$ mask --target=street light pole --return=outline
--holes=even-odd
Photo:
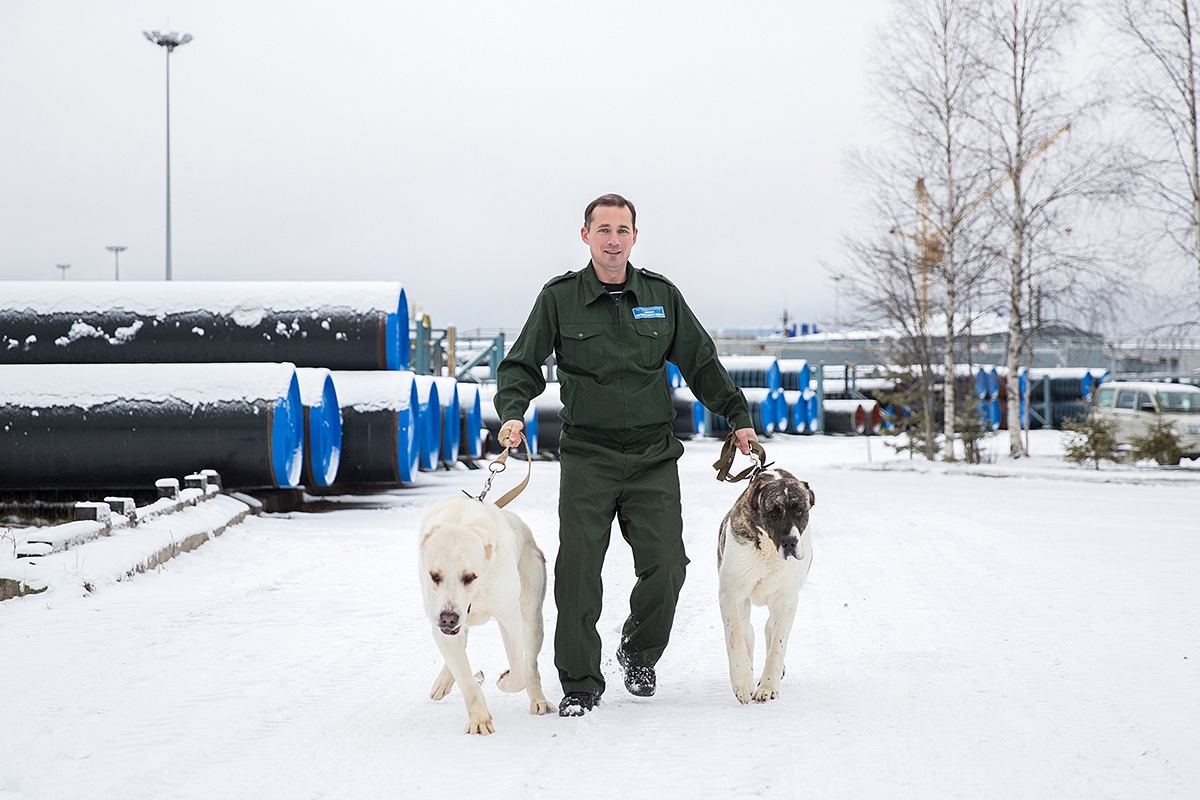
[[[65,281],[66,271],[70,268],[71,264],[64,264],[60,263],[55,266],[61,271],[61,280]]]
[[[193,37],[188,33],[180,36],[177,32],[163,33],[156,31],[143,31],[147,40],[164,48],[166,55],[166,245],[165,280],[172,280],[171,210],[171,170],[170,147],[170,56],[175,48],[191,41]]]
[[[119,254],[127,249],[127,246],[119,245],[112,245],[104,247],[106,250],[114,254],[115,268],[115,280],[120,281],[119,268]]]

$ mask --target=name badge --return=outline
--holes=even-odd
[[[650,319],[665,319],[665,312],[663,306],[652,306],[648,307],[634,307],[632,311],[635,320]]]

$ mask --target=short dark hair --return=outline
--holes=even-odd
[[[628,208],[631,213],[631,219],[634,230],[636,227],[636,210],[633,204],[625,198],[618,194],[610,193],[601,196],[589,203],[585,210],[584,220],[586,228],[590,229],[590,225],[592,221],[595,209],[599,206],[604,206],[622,208]]]

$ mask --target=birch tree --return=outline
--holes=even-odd
[[[1151,209],[1161,217],[1164,234],[1190,266],[1189,288],[1184,291],[1194,320],[1200,320],[1200,110],[1198,104],[1200,69],[1197,50],[1200,46],[1200,3],[1195,0],[1112,0],[1107,9],[1109,18],[1126,46],[1120,57],[1120,74],[1124,76],[1129,99],[1139,118],[1139,138],[1147,154],[1146,178],[1151,197]]]
[[[1007,293],[1008,335],[1006,353],[1007,410],[1011,457],[1018,458],[1026,453],[1021,438],[1019,378],[1021,351],[1026,340],[1022,300],[1027,284],[1028,238],[1032,235],[1037,217],[1044,216],[1054,202],[1069,194],[1060,186],[1047,186],[1041,176],[1048,172],[1046,159],[1037,158],[1069,129],[1070,117],[1062,84],[1063,47],[1075,24],[1080,4],[1072,0],[1004,0],[990,4],[985,28],[992,47],[989,58],[995,110],[991,123],[997,159],[997,172],[1007,178],[1005,219],[1008,228]]]
[[[980,119],[986,77],[978,53],[978,21],[982,8],[981,0],[896,0],[890,26],[880,40],[873,75],[879,111],[892,135],[893,146],[887,156],[875,156],[887,169],[873,169],[871,190],[882,200],[878,209],[895,220],[889,232],[907,240],[906,247],[866,240],[851,246],[860,269],[874,276],[870,282],[857,284],[857,297],[865,307],[890,317],[907,312],[913,316],[892,320],[912,342],[904,348],[921,368],[924,425],[934,425],[934,336],[941,336],[940,362],[946,378],[942,383],[942,429],[947,457],[954,458],[955,386],[955,343],[962,330],[960,293],[982,272],[967,235],[978,196],[988,180]],[[926,457],[932,457],[933,429],[926,432]],[[909,265],[896,274],[896,257],[908,257]],[[900,299],[903,288],[912,290],[911,298]],[[899,273],[907,279],[888,280]]]
[[[922,325],[930,318],[930,309],[939,305],[943,322],[941,356],[944,373],[942,411],[946,458],[954,459],[956,341],[963,328],[960,317],[960,297],[980,275],[979,259],[970,246],[971,215],[981,204],[987,179],[981,120],[985,82],[978,21],[983,7],[978,0],[903,0],[897,4],[897,23],[882,49],[881,89],[885,94],[893,128],[905,136],[914,161],[925,168],[916,182],[917,230],[908,235],[915,242],[922,279]],[[940,290],[940,302],[930,302],[931,282]]]

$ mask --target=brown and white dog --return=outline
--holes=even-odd
[[[752,699],[761,702],[777,698],[785,667],[784,662],[788,640],[797,610],[799,590],[805,581],[813,558],[808,516],[816,498],[807,483],[781,469],[765,470],[754,478],[722,522],[718,542],[719,601],[723,619],[732,688],[737,699],[744,704]],[[753,663],[754,633],[750,621],[751,605],[767,606],[770,614],[765,625],[766,659],[757,688],[753,688]]]
[[[418,563],[425,610],[431,622],[433,637],[446,662],[433,684],[430,695],[435,701],[445,697],[457,681],[468,712],[467,734],[493,734],[493,721],[481,689],[472,674],[466,651],[468,629],[496,618],[510,667],[497,680],[498,687],[505,692],[527,691],[531,714],[547,714],[555,710],[543,693],[537,660],[544,638],[542,611],[547,581],[545,559],[526,524],[513,513],[470,497],[451,497],[432,506],[422,520]]]

